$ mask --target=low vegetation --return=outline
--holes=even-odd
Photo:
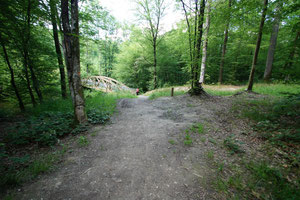
[[[160,97],[164,97],[171,96],[171,87],[167,87],[169,88],[165,88],[154,90],[150,92],[145,94],[146,95],[148,95],[150,100],[152,100]],[[173,95],[175,96],[182,95],[187,92],[183,89],[178,88],[180,89],[174,89],[174,93]]]
[[[41,147],[46,147],[56,145],[57,141],[69,135],[76,135],[86,131],[89,126],[95,124],[102,124],[109,120],[115,109],[117,100],[121,98],[134,98],[135,96],[129,93],[113,93],[107,94],[100,92],[88,92],[86,95],[86,105],[88,118],[89,120],[87,124],[75,125],[73,118],[72,103],[70,99],[56,99],[48,100],[33,109],[28,109],[27,113],[21,114],[15,113],[2,109],[1,121],[7,125],[1,138],[0,143],[0,173],[2,178],[0,182],[0,187],[3,188],[7,186],[19,184],[41,173],[48,171],[59,158],[55,152],[54,156],[50,154],[41,158],[30,157],[30,154],[22,155],[19,151],[26,149],[29,151],[34,151]],[[89,142],[85,136],[79,136],[78,141],[78,146],[86,146]]]
[[[299,155],[300,151],[300,117],[300,98],[299,87],[292,87],[281,85],[274,87],[269,86],[262,87],[256,87],[258,92],[271,95],[274,97],[264,96],[259,98],[243,96],[236,99],[231,109],[237,118],[243,118],[248,121],[253,128],[253,133],[252,137],[256,138],[262,145],[264,159],[256,156],[250,158],[242,156],[242,160],[235,163],[224,166],[224,171],[219,171],[214,180],[215,188],[220,192],[224,193],[230,199],[300,199],[300,176],[299,171],[300,163],[300,159]],[[239,141],[235,139],[234,134],[224,139],[224,145],[231,154],[240,154],[245,152],[241,149]],[[218,165],[213,165],[217,169]]]

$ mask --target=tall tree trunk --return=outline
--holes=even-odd
[[[202,55],[201,67],[201,71],[199,80],[200,84],[204,83],[205,72],[207,56],[208,40],[209,31],[210,25],[210,9],[211,11],[210,4],[209,0],[207,2],[207,13],[205,27],[206,27],[205,38],[205,42],[203,46]]]
[[[188,17],[188,15],[187,11],[185,7],[185,2],[184,4],[183,0],[181,0],[181,1],[185,15],[185,17],[187,25],[188,31],[189,47],[190,63],[191,74],[194,74],[192,73],[193,71],[193,58],[192,43],[192,38],[191,29]],[[193,76],[191,76],[191,79],[193,79]]]
[[[64,40],[66,56],[67,60],[66,59],[67,66],[69,85],[73,103],[75,116],[75,121],[80,124],[86,122],[87,118],[85,110],[85,103],[84,99],[83,88],[81,84],[80,67],[80,62],[79,39],[79,33],[78,10],[78,0],[71,0],[71,23],[69,17],[69,9],[68,5],[69,1],[67,0],[61,0],[61,9],[62,19],[64,34]]]
[[[87,39],[86,46],[86,57],[88,60],[89,55],[88,48],[88,41]],[[89,63],[87,60],[86,69],[87,74],[89,74]]]
[[[60,44],[58,35],[57,22],[57,17],[56,19],[57,13],[56,15],[57,11],[56,2],[55,4],[54,0],[50,0],[50,8],[51,20],[53,28],[53,35],[55,46],[58,63],[59,66],[60,76],[61,94],[63,98],[66,98],[67,96],[66,88],[65,71],[63,61],[62,53],[60,48]]]
[[[26,60],[27,58],[27,66],[29,67],[31,75],[31,77],[33,84],[34,89],[38,96],[40,102],[44,101],[43,100],[42,94],[39,87],[39,83],[37,78],[33,69],[32,63],[30,59],[29,50],[30,37],[31,29],[31,8],[32,4],[31,0],[28,0],[27,15],[27,19],[26,36],[24,47],[24,55]]]
[[[227,23],[225,29],[225,33],[223,46],[221,60],[219,72],[219,81],[218,79],[219,84],[222,84],[223,80],[223,73],[224,63],[226,51],[227,44],[228,38],[228,33],[230,18],[230,10],[229,12],[229,16],[227,20]],[[229,0],[229,9],[231,8],[232,0]]]
[[[9,58],[7,53],[6,48],[2,40],[1,33],[0,36],[0,41],[3,49],[4,55],[4,57],[8,66],[10,71],[11,79],[10,81],[13,88],[19,104],[19,107],[22,112],[25,111],[25,108],[21,97],[18,91],[16,84],[15,85],[14,73],[13,69],[10,63]]]
[[[30,82],[29,78],[28,67],[28,62],[27,55],[24,51],[24,70],[25,74],[26,84],[31,100],[32,103],[34,107],[37,105],[35,98],[33,94],[33,93]]]
[[[200,56],[201,46],[203,31],[204,12],[205,10],[205,0],[202,0],[200,8],[200,10],[198,18],[198,33],[197,38],[196,53],[195,62],[194,77],[194,81],[195,87],[199,87],[199,64]]]
[[[285,71],[286,70],[290,69],[293,63],[293,60],[295,53],[297,45],[297,42],[300,36],[300,31],[298,31],[295,38],[293,42],[293,45],[289,55],[288,60],[284,66]],[[288,80],[289,79],[289,75],[286,75],[285,78],[285,80]]]
[[[154,38],[153,45],[153,60],[154,74],[153,73],[154,77],[154,89],[158,88],[157,87],[157,49],[156,38]]]
[[[197,35],[197,27],[199,11],[198,10],[198,0],[195,0],[195,11],[194,28],[194,37],[193,54],[192,66],[191,73],[191,87],[193,91],[194,85],[195,87],[195,69],[197,64],[196,61],[196,51]]]
[[[269,81],[270,81],[272,71],[272,67],[274,58],[275,51],[277,40],[278,33],[279,29],[281,14],[281,7],[280,3],[278,3],[276,16],[275,17],[274,21],[273,28],[270,41],[270,46],[269,46],[267,58],[265,71],[264,74],[264,80],[268,82]]]
[[[249,79],[247,90],[248,91],[252,91],[253,84],[254,78],[255,69],[257,62],[258,55],[262,38],[262,33],[265,20],[268,4],[268,0],[264,0],[264,6],[261,19],[258,35],[257,40],[256,46],[253,58],[251,70],[250,74]]]

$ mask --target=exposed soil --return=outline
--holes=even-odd
[[[110,199],[114,200],[121,199],[135,200],[142,199],[152,200],[157,199],[183,200],[192,199],[226,199],[214,190],[210,179],[215,175],[210,168],[212,162],[206,154],[211,150],[214,154],[214,159],[226,162],[234,162],[239,156],[230,156],[227,150],[221,147],[225,137],[233,133],[238,137],[242,135],[241,141],[243,141],[242,148],[250,155],[253,150],[258,149],[252,141],[246,138],[250,130],[245,121],[237,121],[233,119],[228,111],[234,97],[213,97],[206,99],[184,95],[175,97],[165,97],[150,101],[144,96],[134,99],[123,99],[119,101],[117,112],[112,118],[110,123],[104,126],[97,126],[90,130],[88,135],[89,145],[81,148],[77,147],[65,156],[65,160],[55,172],[43,175],[33,182],[26,184],[17,191],[16,199],[51,199],[55,200],[66,199],[96,199],[103,200]],[[185,131],[194,124],[199,122],[204,125],[204,134],[190,134],[194,143],[190,146],[184,145]]]

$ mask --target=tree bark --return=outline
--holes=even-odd
[[[192,37],[190,24],[189,22],[187,10],[186,11],[185,5],[183,1],[184,0],[181,0],[181,1],[185,15],[185,17],[188,29],[189,48],[190,62],[190,68],[192,73],[193,69],[193,58],[192,43]],[[190,74],[192,74],[191,79],[193,79],[193,73]]]
[[[277,39],[279,28],[281,15],[280,11],[281,9],[281,5],[278,4],[277,8],[277,12],[274,21],[273,28],[270,40],[270,44],[269,46],[267,58],[265,71],[264,74],[264,80],[268,82],[269,81],[270,81],[272,70],[272,68],[274,57],[276,47]]]
[[[50,0],[50,10],[51,20],[53,28],[53,35],[56,52],[59,67],[60,75],[60,80],[61,90],[61,94],[63,98],[67,98],[66,85],[65,75],[65,71],[63,61],[62,53],[60,48],[60,44],[58,35],[57,22],[57,17],[56,19],[57,13],[56,15],[57,11],[56,3],[52,0]]]
[[[201,54],[200,52],[201,50],[201,46],[203,31],[204,12],[205,10],[205,0],[202,0],[201,3],[200,10],[198,18],[198,33],[197,38],[196,53],[195,62],[194,77],[194,81],[195,87],[198,87],[199,83],[199,62]]]
[[[63,30],[64,30],[64,43],[66,56],[67,60],[66,59],[67,66],[69,85],[70,90],[74,108],[75,120],[78,123],[83,123],[87,121],[87,117],[85,111],[85,104],[83,92],[83,88],[81,84],[80,67],[80,62],[79,39],[79,33],[78,10],[78,0],[71,0],[71,24],[70,26],[69,11],[68,0],[62,0],[61,2]]]
[[[225,33],[223,46],[221,59],[219,73],[219,78],[218,80],[219,84],[222,84],[223,80],[223,73],[224,63],[226,51],[227,44],[228,38],[228,34],[230,18],[230,12],[229,14],[229,18],[228,16],[227,23],[225,29]],[[232,0],[229,0],[229,9],[231,8]]]
[[[28,55],[24,54],[24,70],[25,74],[26,84],[29,94],[31,98],[31,101],[34,107],[37,105],[35,98],[33,94],[33,93],[30,82],[29,77],[28,69],[28,65],[27,61],[28,62],[27,56]]]
[[[200,84],[204,83],[205,76],[205,72],[207,56],[208,41],[208,37],[210,25],[210,13],[211,7],[210,9],[210,4],[209,0],[207,2],[207,14],[205,26],[206,27],[205,38],[205,42],[203,46],[202,55],[201,67],[201,71],[199,80]]]
[[[6,48],[2,40],[1,33],[0,35],[0,40],[3,50],[4,54],[4,58],[5,58],[7,64],[10,71],[11,79],[10,81],[13,88],[19,104],[19,107],[22,112],[25,111],[25,108],[21,97],[18,91],[17,87],[15,83],[14,75],[14,71],[10,63],[9,58],[7,53]]]
[[[27,15],[27,19],[26,36],[24,47],[24,54],[25,58],[23,58],[27,60],[27,65],[29,68],[31,75],[31,77],[33,84],[34,89],[38,96],[40,103],[43,101],[42,93],[41,93],[38,80],[33,69],[32,62],[30,61],[29,50],[30,37],[31,29],[31,8],[32,4],[31,0],[28,0]]]
[[[300,31],[298,31],[295,38],[293,42],[293,45],[289,55],[288,60],[284,66],[285,71],[286,70],[290,69],[293,63],[293,61],[297,45],[297,42],[300,36]],[[285,78],[285,80],[288,80],[289,79],[289,75],[286,75]]]
[[[158,88],[157,87],[157,47],[156,38],[154,39],[155,41],[153,43],[153,56],[154,54],[153,58],[154,74],[153,73],[154,77],[154,89]]]
[[[249,79],[247,90],[248,91],[252,91],[254,78],[254,75],[257,62],[258,55],[262,38],[262,33],[265,20],[268,4],[268,0],[264,0],[264,8],[263,8],[261,20],[258,34],[256,46],[253,58],[251,70],[250,74]]]

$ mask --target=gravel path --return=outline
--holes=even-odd
[[[66,199],[95,199],[104,200],[109,199],[116,200],[161,199],[170,200],[201,199],[216,199],[214,192],[207,187],[204,180],[209,179],[209,172],[204,150],[208,146],[194,139],[193,146],[188,147],[183,144],[185,130],[196,122],[211,123],[219,116],[214,115],[218,109],[213,101],[205,101],[187,96],[165,97],[150,101],[147,97],[141,96],[135,99],[122,99],[118,104],[118,110],[108,125],[95,127],[89,131],[97,136],[87,136],[90,143],[87,147],[77,148],[66,156],[64,163],[54,172],[42,176],[37,180],[24,186],[18,191],[17,199],[51,199],[55,200]],[[169,140],[174,140],[176,144],[170,144]]]

